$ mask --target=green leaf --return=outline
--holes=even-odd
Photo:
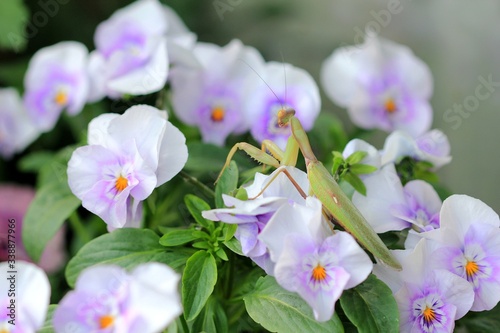
[[[38,331],[37,329],[37,333],[55,333],[55,331],[53,327],[52,322],[53,315],[57,307],[57,304],[50,304],[48,308],[47,314],[43,325]]]
[[[38,151],[23,157],[18,163],[18,167],[20,171],[27,172],[31,172],[35,173],[39,171],[43,165],[48,164],[54,157],[54,153],[47,151]]]
[[[375,172],[377,169],[378,171],[377,167],[370,165],[365,164],[361,164],[357,163],[359,164],[350,165],[349,170],[354,174],[358,174],[356,175],[363,174],[369,174]]]
[[[248,312],[252,319],[261,325],[266,329],[273,332],[334,332],[345,332],[341,323],[336,313],[328,322],[318,322],[314,319],[311,308],[307,304],[299,295],[285,290],[278,285],[274,277],[266,276],[258,280],[254,291],[243,298]]]
[[[25,215],[23,225],[23,232],[22,236],[26,251],[33,261],[38,262],[46,245],[52,238],[60,228],[63,223],[80,205],[80,200],[73,195],[69,189],[66,183],[55,182],[47,184],[38,190]]]
[[[209,228],[209,224],[210,226],[214,222],[206,220],[202,215],[201,212],[206,210],[210,210],[212,208],[205,201],[198,197],[191,194],[189,194],[184,197],[184,201],[189,211],[197,223],[206,228]]]
[[[340,301],[342,307],[346,315],[352,323],[356,326],[360,333],[395,333],[399,332],[399,314],[397,304],[388,286],[371,274],[365,282],[355,288],[344,291]]]
[[[245,256],[244,255],[242,252],[241,245],[239,241],[235,238],[234,237],[229,240],[224,242],[224,245],[228,248],[233,252],[241,256]]]
[[[215,199],[215,203],[217,208],[224,208],[224,203],[222,198],[222,194],[228,194],[237,188],[238,184],[238,170],[236,162],[232,161],[229,165],[224,171],[219,180],[215,188],[215,192],[216,194]]]
[[[346,162],[351,165],[356,164],[360,162],[366,157],[368,153],[364,151],[357,151],[353,153],[348,157],[347,156]]]
[[[336,174],[339,169],[339,167],[343,165],[345,162],[341,153],[334,151],[333,154],[334,156],[333,161],[332,174]]]
[[[469,312],[457,322],[456,329],[457,332],[461,332],[464,330],[459,330],[458,328],[466,327],[465,333],[466,332],[497,333],[500,326],[500,304],[497,304],[494,308],[488,311],[478,312]]]
[[[198,251],[187,260],[182,279],[182,297],[184,312],[184,316],[188,322],[194,319],[198,316],[214,289],[215,284],[217,280],[217,268],[215,259],[212,255],[205,251]]]
[[[160,238],[159,243],[163,246],[168,247],[172,247],[182,245],[197,239],[199,238],[195,235],[193,235],[193,230],[189,229],[183,229],[171,231],[165,234]]]
[[[4,0],[0,2],[0,49],[9,49],[18,52],[22,51],[26,46],[25,27],[28,20],[29,12],[22,0]]]
[[[39,174],[37,181],[37,187],[43,187],[45,184],[58,182],[63,184],[67,187],[68,182],[67,177],[67,168],[68,162],[77,146],[69,146],[64,148],[57,152],[53,159],[49,162],[44,164],[40,169]]]
[[[361,179],[356,175],[349,172],[344,175],[343,179],[347,182],[352,185],[354,189],[363,195],[366,196],[366,187]]]
[[[158,262],[166,264],[178,271],[185,263],[192,252],[190,251],[177,249],[170,252],[159,244],[159,236],[151,230],[147,229],[124,228],[119,229],[96,238],[82,247],[74,257],[69,262],[66,268],[65,274],[68,284],[73,288],[80,272],[86,268],[98,264],[112,264],[120,266],[126,269],[130,269],[142,263],[153,262]]]
[[[228,323],[226,314],[221,304],[214,297],[210,297],[202,311],[198,316],[193,323],[191,330],[193,332],[220,333],[228,333]]]
[[[214,253],[219,257],[219,258],[225,261],[228,261],[229,260],[226,253],[225,253],[224,249],[220,248]]]

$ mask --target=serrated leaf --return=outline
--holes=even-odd
[[[235,161],[231,161],[228,167],[224,171],[219,180],[215,188],[215,203],[217,208],[224,208],[224,203],[222,198],[222,194],[228,194],[237,188],[238,184],[238,169]]]
[[[378,170],[377,167],[371,165],[365,164],[361,164],[357,163],[359,164],[350,165],[349,169],[350,171],[351,172],[358,175],[361,174],[369,174],[374,172]]]
[[[197,223],[206,228],[209,228],[209,225],[213,224],[213,222],[207,220],[202,216],[201,212],[206,210],[210,210],[212,208],[205,201],[198,197],[191,194],[189,194],[184,197],[184,201],[189,211]]]
[[[224,333],[228,332],[228,326],[227,317],[225,312],[221,304],[214,297],[210,297],[205,306],[200,314],[193,323],[191,330],[193,332],[220,333]]]
[[[346,158],[346,162],[350,165],[356,164],[360,162],[366,157],[368,153],[364,151],[357,151],[353,153],[348,157]]]
[[[353,174],[349,172],[344,175],[343,179],[351,185],[352,185],[355,190],[361,194],[365,196],[366,196],[366,187],[362,180],[356,175]]]
[[[300,296],[295,293],[287,291],[278,285],[274,277],[266,276],[257,281],[254,291],[243,298],[249,315],[258,323],[271,332],[313,332],[317,333],[324,332],[344,332],[342,324],[335,313],[330,321],[320,323],[314,319],[311,308],[307,304]]]
[[[26,46],[25,27],[28,20],[29,12],[22,0],[4,0],[0,2],[0,49],[9,49],[18,52],[22,51]]]
[[[188,322],[196,318],[201,311],[213,291],[217,278],[217,268],[215,259],[212,255],[205,251],[198,251],[187,260],[182,279],[182,299],[184,311],[184,316]]]
[[[151,230],[147,229],[122,228],[96,238],[82,247],[77,253],[69,262],[66,268],[65,273],[66,279],[69,285],[73,287],[80,272],[86,268],[96,264],[112,264],[117,265],[126,269],[130,269],[142,263],[153,262],[158,262],[166,264],[175,270],[179,270],[186,262],[193,251],[176,249],[176,251],[167,251],[164,247],[159,244],[159,236]]]
[[[371,274],[365,282],[354,288],[344,291],[340,299],[340,302],[345,314],[349,319],[357,328],[360,333],[395,333],[399,332],[399,314],[397,304],[388,286]]]
[[[56,182],[47,184],[36,192],[35,197],[29,206],[23,221],[22,236],[26,251],[33,261],[38,262],[47,244],[60,228],[63,223],[80,205],[80,200],[73,195],[65,183]]]
[[[197,239],[199,238],[195,235],[193,235],[193,230],[189,229],[182,229],[180,230],[176,230],[170,231],[162,236],[158,242],[163,246],[168,247],[172,247],[182,245]]]

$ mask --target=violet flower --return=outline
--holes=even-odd
[[[321,79],[323,87],[328,97],[341,107],[347,108],[350,117],[354,124],[365,129],[372,129],[376,128],[389,132],[396,130],[402,130],[415,137],[429,130],[432,122],[432,109],[429,103],[433,88],[432,77],[428,66],[415,56],[409,48],[370,34],[368,34],[364,44],[337,49],[324,63],[321,72]]]
[[[25,108],[33,122],[41,131],[48,131],[54,127],[62,111],[66,109],[69,115],[76,115],[81,111],[87,101],[89,90],[89,80],[87,71],[88,61],[88,51],[83,44],[76,42],[62,42],[41,49],[31,58],[24,81],[25,89],[24,100]]]

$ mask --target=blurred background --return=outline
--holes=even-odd
[[[392,0],[319,0],[311,1],[289,0],[162,0],[176,11],[190,29],[198,35],[198,40],[224,45],[234,38],[241,39],[246,44],[256,47],[267,60],[285,61],[306,69],[318,81],[321,63],[335,48],[362,42],[362,34],[368,26],[383,36],[410,47],[416,55],[429,65],[435,80],[434,94],[431,101],[434,111],[434,128],[439,128],[449,136],[453,161],[439,171],[440,178],[451,192],[467,194],[482,200],[499,212],[500,206],[497,193],[500,183],[498,175],[500,160],[497,145],[500,137],[500,2],[496,0],[474,2],[463,0],[418,1]],[[92,51],[94,30],[99,23],[109,17],[115,10],[132,2],[115,0],[24,0],[29,9],[31,20],[27,30],[28,40],[25,48],[19,48],[20,52],[0,51],[0,86],[14,86],[22,90],[23,75],[31,55],[40,48],[65,40],[76,40],[84,43]],[[30,182],[29,175],[11,172],[14,161],[0,165],[1,182]],[[345,110],[338,108],[323,95],[323,110],[337,115],[348,129],[352,127]],[[491,94],[484,100],[474,99],[477,88],[483,84],[482,79],[499,83],[489,87]],[[386,133],[374,133],[368,140],[378,148],[382,148]],[[479,103],[461,115],[453,111],[475,100]],[[0,25],[10,24],[4,12]],[[446,113],[454,116],[454,120],[444,117]],[[336,149],[334,141],[331,148]]]

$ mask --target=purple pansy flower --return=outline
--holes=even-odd
[[[4,88],[0,90],[0,155],[7,159],[11,157],[14,153],[22,151],[27,146],[36,139],[39,133],[32,121],[28,116],[18,92],[12,88]]]
[[[360,211],[377,233],[380,233],[392,230],[401,230],[410,227],[419,232],[431,230],[439,227],[439,213],[441,206],[441,200],[431,185],[423,181],[419,180],[410,181],[403,187],[393,164],[388,164],[374,173],[367,175],[364,180],[367,191],[365,196],[357,192],[353,193],[352,202]]]
[[[156,0],[139,0],[115,12],[110,18],[99,25],[94,36],[96,48],[90,55],[91,93],[89,99],[93,102],[106,96],[117,98],[124,94],[139,95],[147,94],[158,91],[163,88],[167,80],[169,62],[168,58],[166,33],[168,28],[167,16],[162,5]]]
[[[187,149],[184,135],[166,119],[166,113],[148,105],[137,105],[127,110],[123,115],[111,114],[104,114],[90,121],[88,135],[88,145],[75,150],[68,164],[68,183],[73,193],[82,200],[82,206],[101,217],[108,225],[108,229],[139,226],[141,219],[141,201],[147,198],[155,188],[168,181],[182,169],[187,160]]]
[[[259,53],[253,47],[244,46],[239,40],[233,40],[228,45],[221,47],[207,43],[197,43],[191,52],[196,59],[196,64],[189,66],[177,66],[172,69],[171,78],[174,112],[184,123],[199,127],[204,142],[212,143],[220,146],[224,144],[227,136],[232,133],[244,133],[248,128],[243,111],[243,100],[247,92],[249,81],[255,74],[252,68],[258,71],[262,68],[263,60]]]
[[[238,226],[235,236],[241,243],[242,253],[250,258],[266,271],[267,274],[273,275],[274,265],[269,258],[269,254],[265,245],[258,237],[260,233],[264,230],[269,220],[280,207],[287,204],[295,202],[301,204],[305,204],[305,200],[293,185],[284,173],[281,173],[273,180],[273,178],[280,169],[278,169],[268,176],[256,172],[254,183],[246,188],[248,197],[254,199],[244,201],[225,195],[223,197],[225,205],[231,208],[216,209],[202,212],[203,217],[215,221],[238,224]],[[293,167],[285,167],[305,193],[308,193],[309,186],[306,173]],[[267,187],[261,195],[259,195],[266,185]],[[272,182],[267,186],[269,181],[273,181]]]
[[[106,265],[96,266],[88,268],[81,273],[76,282],[75,290],[68,293],[61,301],[54,314],[53,323],[56,332],[133,332],[152,333],[161,331],[178,316],[183,313],[177,288],[180,277],[168,266],[158,263],[148,263],[137,266],[130,274],[118,266]]]
[[[498,254],[500,250],[500,221],[498,215],[488,206],[480,200],[464,195],[453,195],[445,200],[440,215],[441,228],[421,234],[420,236],[435,241],[431,243],[436,249],[433,253],[431,262],[433,266],[445,269],[468,281],[474,290],[475,297],[471,310],[478,311],[491,310],[500,300],[500,258]]]
[[[382,164],[393,163],[398,163],[404,157],[408,156],[421,161],[427,161],[433,163],[433,169],[436,170],[442,166],[449,163],[452,159],[450,155],[450,145],[447,136],[440,130],[434,129],[415,138],[401,131],[396,131],[392,133],[386,138],[383,149],[381,152]]]
[[[303,127],[306,131],[311,130],[320,111],[321,105],[319,90],[315,81],[306,71],[288,64],[269,62],[258,72],[260,76],[254,75],[252,79],[254,82],[245,94],[245,103],[244,108],[248,126],[254,139],[260,143],[267,139],[272,141],[284,150],[288,139],[291,133],[289,126],[279,127],[277,114],[281,109],[292,108],[296,111],[295,116],[300,120]]]
[[[418,136],[429,130],[432,122],[432,109],[429,103],[433,87],[432,77],[429,68],[406,47],[373,35],[368,34],[365,44],[338,49],[324,62],[321,72],[321,80],[327,96],[340,106],[348,109],[349,115],[354,124],[365,129],[377,128],[389,132],[399,129],[405,131],[413,136]]]
[[[271,260],[276,263],[274,274],[277,281],[283,288],[297,293],[312,307],[316,321],[328,321],[333,315],[335,303],[341,295],[344,290],[354,287],[366,279],[372,270],[373,265],[367,254],[361,249],[352,236],[345,232],[338,232],[334,234],[322,217],[322,204],[317,198],[307,197],[305,206],[294,204],[283,205],[273,216],[259,237],[269,248]]]
[[[89,90],[89,79],[87,71],[88,61],[88,52],[85,46],[77,42],[61,42],[54,45],[40,49],[31,59],[24,81],[25,88],[24,103],[27,111],[34,124],[43,131],[48,131],[54,127],[62,111],[66,110],[71,116],[80,112],[87,101]]]
[[[395,295],[400,314],[400,332],[442,333],[453,332],[456,320],[464,316],[471,307],[474,297],[471,286],[463,279],[443,269],[432,269],[429,264],[433,254],[426,241],[422,239],[413,250],[397,250],[392,252],[402,265],[402,270],[398,272],[380,264],[375,265],[373,271],[375,275],[389,286]]]

